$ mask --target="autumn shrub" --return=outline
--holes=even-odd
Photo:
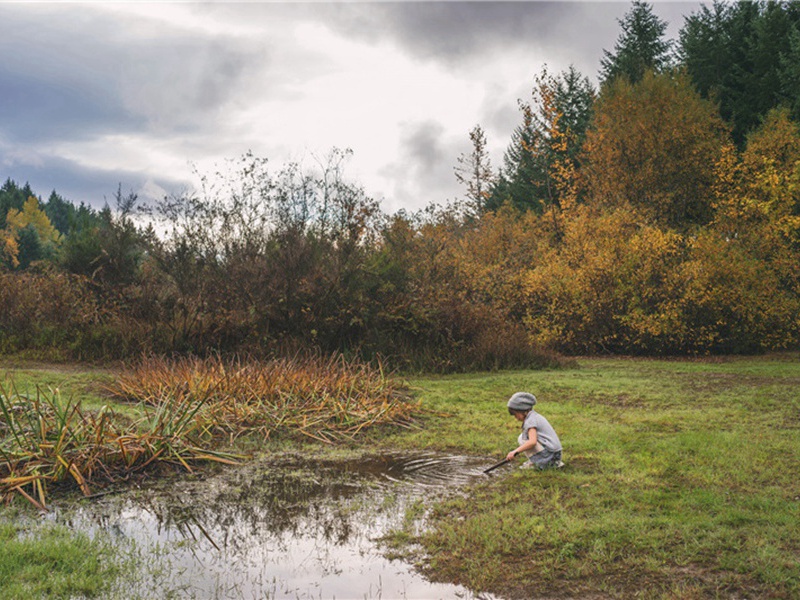
[[[532,340],[520,321],[515,321],[487,304],[468,300],[465,295],[448,296],[421,295],[416,297],[414,305],[409,307],[402,320],[396,320],[381,354],[391,364],[401,369],[416,372],[448,373],[515,368],[532,368],[557,367],[564,363],[557,354]]]
[[[4,352],[15,352],[28,349],[54,349],[60,352],[65,351],[85,331],[92,328],[98,320],[101,310],[85,278],[68,274],[48,268],[18,272],[0,272],[0,348]]]
[[[532,228],[542,229],[535,214],[523,214],[509,208],[485,216],[479,221],[462,221],[454,210],[430,211],[421,222],[395,218],[385,236],[385,244],[379,253],[381,271],[387,275],[386,286],[378,289],[384,300],[374,321],[376,327],[366,335],[372,347],[401,368],[418,371],[449,372],[506,368],[552,366],[559,362],[556,356],[531,340],[522,326],[520,279],[540,240]]]
[[[781,276],[767,262],[754,255],[741,243],[707,231],[691,236],[644,224],[642,216],[632,209],[605,212],[582,207],[568,220],[561,246],[551,247],[542,263],[528,273],[526,284],[529,297],[527,324],[533,338],[545,346],[569,353],[683,354],[688,353],[743,353],[791,347],[798,340],[798,297],[781,286]]]
[[[676,308],[680,318],[682,334],[675,351],[709,353],[751,353],[795,347],[800,339],[800,298],[781,286],[779,274],[765,261],[751,255],[745,246],[737,241],[706,232],[692,239],[690,257],[681,267],[685,288]]]
[[[678,295],[673,268],[681,260],[682,236],[642,224],[642,216],[631,208],[605,212],[584,206],[576,209],[564,222],[564,236],[559,244],[542,248],[543,254],[538,265],[527,272],[525,284],[528,301],[526,324],[534,339],[548,347],[571,353],[622,352],[652,352],[666,349],[673,330],[679,326],[673,304]]]

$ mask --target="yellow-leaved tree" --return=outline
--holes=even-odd
[[[630,205],[647,216],[653,224],[685,231],[697,225],[705,225],[711,217],[711,199],[715,173],[714,168],[729,137],[727,128],[713,103],[701,98],[684,74],[646,74],[640,82],[632,84],[624,78],[619,78],[604,88],[595,107],[594,118],[587,135],[582,170],[590,201],[610,209]]]
[[[800,126],[792,120],[788,109],[775,109],[768,114],[761,126],[748,137],[744,151],[739,156],[732,147],[727,147],[717,166],[718,175],[714,193],[714,219],[709,233],[720,237],[717,245],[724,249],[708,253],[708,257],[740,256],[754,265],[750,290],[759,289],[761,306],[757,317],[770,321],[765,328],[764,339],[776,339],[764,347],[790,347],[800,336],[800,211]],[[731,278],[725,275],[726,287],[731,288]],[[736,276],[741,277],[748,269],[740,269]],[[706,264],[705,274],[711,272]]]
[[[52,256],[61,241],[61,236],[40,207],[38,199],[32,196],[23,205],[22,210],[10,209],[6,218],[6,228],[0,232],[0,240],[3,262],[6,266],[14,269],[27,267],[32,261]]]

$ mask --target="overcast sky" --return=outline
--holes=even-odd
[[[469,131],[479,123],[487,133],[494,168],[499,166],[513,129],[522,122],[517,100],[529,100],[534,78],[545,64],[555,74],[573,65],[595,83],[604,49],[612,50],[620,32],[619,21],[630,8],[629,2],[536,2],[162,3],[0,3],[0,178],[29,184],[45,200],[53,189],[70,201],[99,207],[111,200],[119,184],[145,198],[184,192],[197,183],[192,169],[204,174],[248,151],[268,159],[275,170],[290,160],[309,165],[335,147],[354,150],[345,172],[391,213],[401,208],[413,211],[432,202],[443,203],[464,194],[452,172],[459,156],[470,151]],[[670,24],[667,37],[676,38],[685,17],[700,8],[697,2],[656,2],[653,11]]]

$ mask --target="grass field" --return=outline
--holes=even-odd
[[[565,469],[542,473],[502,466],[499,475],[433,508],[426,532],[398,531],[391,541],[393,548],[419,563],[430,577],[511,598],[800,598],[800,356],[794,353],[768,357],[695,360],[580,359],[576,368],[414,378],[409,382],[425,410],[420,429],[377,428],[344,445],[371,452],[393,449],[430,449],[500,458],[515,446],[518,424],[506,412],[505,401],[514,391],[531,391],[540,400],[536,408],[549,419],[563,440]],[[60,369],[10,369],[18,388],[41,383],[87,398],[89,408],[108,401],[95,393],[92,381],[111,379],[109,372]],[[27,537],[7,527],[2,532],[7,550],[0,554],[0,570],[14,585],[25,585],[13,567],[29,549],[5,542]],[[78,539],[82,555],[99,559],[84,566],[90,579],[108,548]],[[72,589],[74,594],[103,595],[92,583]],[[52,572],[70,568],[65,561],[53,561]],[[56,532],[65,556],[75,553]]]
[[[555,472],[508,471],[508,477],[492,478],[467,496],[436,506],[429,531],[414,541],[423,545],[428,575],[512,598],[608,597],[677,598],[800,598],[800,361],[796,354],[775,357],[687,360],[584,359],[576,369],[431,378],[414,381],[427,407],[453,415],[429,421],[425,429],[390,441],[410,447],[422,446],[502,456],[515,447],[518,424],[506,413],[504,401],[516,390],[531,391],[540,400],[536,408],[551,421],[562,439],[566,468]]]
[[[29,531],[10,521],[10,515],[6,513],[0,521],[0,586],[3,598],[19,600],[94,597],[99,595],[124,571],[111,543],[92,538],[60,526],[37,524]]]

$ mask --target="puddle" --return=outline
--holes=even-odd
[[[486,479],[482,472],[488,462],[479,458],[430,454],[405,454],[339,462],[305,460],[253,463],[197,481],[182,480],[162,486],[79,503],[74,509],[53,511],[49,518],[90,534],[103,530],[121,545],[130,544],[144,560],[142,571],[124,590],[125,598],[286,598],[365,599],[436,598],[492,599],[490,595],[476,594],[460,586],[430,582],[403,561],[384,558],[379,538],[402,524],[406,507],[421,500],[429,507],[431,498],[457,492],[472,482]]]

